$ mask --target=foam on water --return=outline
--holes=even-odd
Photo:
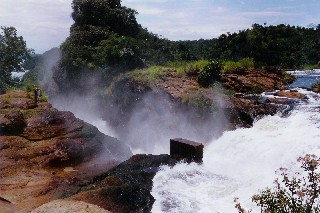
[[[152,194],[156,200],[152,212],[236,212],[234,205],[233,198],[238,197],[242,205],[248,209],[252,208],[254,212],[260,212],[254,203],[251,202],[251,196],[257,193],[259,189],[264,189],[267,187],[271,187],[274,179],[279,176],[275,171],[281,167],[285,167],[293,171],[301,171],[299,162],[297,162],[297,158],[306,154],[315,154],[320,156],[320,98],[317,94],[304,90],[298,90],[308,96],[308,100],[300,102],[291,113],[288,117],[272,116],[267,116],[255,122],[252,128],[235,130],[226,132],[218,139],[214,141],[205,148],[204,157],[204,161],[202,165],[193,164],[189,165],[183,163],[179,164],[172,168],[165,166],[154,178],[154,183]]]

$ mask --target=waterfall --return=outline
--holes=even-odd
[[[242,129],[237,129],[233,131],[227,131],[219,138],[213,141],[205,147],[204,156],[204,161],[202,165],[181,163],[171,168],[167,166],[163,166],[153,179],[153,185],[152,194],[156,200],[153,206],[153,212],[193,212],[237,212],[233,200],[235,197],[239,198],[241,205],[247,209],[252,209],[252,212],[261,212],[257,205],[251,202],[251,197],[267,187],[272,187],[274,180],[280,176],[276,171],[281,167],[293,172],[298,171],[302,172],[297,158],[306,154],[315,154],[320,156],[320,95],[304,89],[295,88],[301,93],[309,98],[305,100],[301,100],[288,115],[284,117],[279,115],[271,116],[266,116],[255,122],[252,128]],[[319,78],[316,74],[315,78]]]

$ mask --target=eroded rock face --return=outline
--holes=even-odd
[[[221,80],[223,84],[226,88],[231,89],[237,92],[246,93],[255,92],[259,93],[263,91],[271,91],[275,89],[278,89],[283,86],[293,82],[294,81],[294,77],[288,75],[284,75],[281,71],[275,71],[277,70],[270,71],[255,69],[244,69],[239,72],[235,72],[228,74],[223,75]]]
[[[116,167],[103,174],[96,177],[89,183],[85,186],[82,187],[80,192],[70,197],[71,200],[83,201],[103,207],[103,208],[115,213],[132,212],[150,212],[154,203],[154,199],[150,192],[152,188],[152,180],[161,165],[174,165],[182,159],[175,156],[163,155],[134,155],[128,160],[122,163]]]
[[[226,123],[219,122],[221,128],[213,132],[229,130],[238,127],[251,127],[255,118],[265,115],[273,115],[286,108],[280,105],[291,104],[287,102],[278,102],[276,106],[275,103],[279,100],[271,99],[266,102],[262,103],[249,97],[245,94],[258,94],[264,91],[271,91],[282,88],[286,85],[294,81],[294,77],[283,74],[283,72],[276,70],[249,69],[239,69],[229,74],[222,75],[221,80],[218,87],[203,88],[198,84],[196,76],[182,76],[178,74],[176,70],[172,69],[163,70],[161,77],[156,85],[143,85],[128,76],[119,79],[113,83],[113,87],[109,90],[110,94],[117,94],[108,98],[108,102],[115,97],[112,107],[109,107],[110,111],[105,112],[106,116],[106,120],[111,120],[113,124],[119,128],[120,132],[125,132],[126,126],[131,117],[134,108],[149,108],[144,102],[144,97],[148,97],[152,96],[156,100],[163,100],[170,112],[184,112],[186,118],[194,123],[205,124],[213,130],[217,126],[213,120],[219,120],[221,118],[208,119],[215,115],[221,115],[225,116]],[[242,95],[235,95],[235,96],[224,94],[228,90]],[[212,135],[204,137],[212,139]],[[200,130],[198,135],[204,135]]]
[[[129,148],[123,143],[112,137],[103,134],[95,127],[79,119],[75,118],[71,112],[61,112],[52,107],[49,103],[42,102],[36,106],[33,104],[32,93],[20,91],[12,91],[8,93],[0,96],[0,170],[0,178],[2,183],[0,186],[0,198],[11,203],[10,208],[12,212],[26,212],[48,201],[66,196],[66,194],[79,190],[78,183],[96,175],[129,158],[132,154]],[[3,210],[0,206],[0,212]]]
[[[189,161],[187,162],[191,162],[193,161],[198,163],[202,163],[203,155],[203,151],[204,145],[200,143],[184,139],[180,138],[176,138],[174,139],[170,139],[170,155],[178,155],[184,157]]]

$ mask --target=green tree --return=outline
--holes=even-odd
[[[88,25],[101,27],[106,28],[110,31],[116,33],[120,35],[129,36],[133,36],[133,37],[139,33],[140,27],[137,22],[135,16],[138,13],[134,10],[123,6],[121,6],[121,0],[73,0],[72,5],[73,10],[72,17],[75,22],[75,26],[84,26]]]
[[[207,87],[211,85],[216,81],[220,80],[221,75],[221,71],[222,67],[221,62],[218,60],[212,60],[199,72],[198,79],[197,79],[199,84],[204,87]]]
[[[133,38],[139,34],[141,27],[137,22],[135,16],[137,12],[129,8],[121,6],[121,0],[73,0],[72,5],[73,12],[72,13],[72,17],[75,22],[70,29],[70,35],[65,42],[61,45],[62,55],[61,65],[67,72],[71,79],[81,67],[95,68],[101,61],[96,61],[94,56],[97,55],[97,50],[101,51],[100,45],[103,40],[108,40],[109,36],[116,34],[120,36],[133,37]],[[101,45],[104,46],[105,42]]]
[[[98,47],[95,55],[94,56],[95,61],[101,66],[107,65],[110,66],[124,66],[128,68],[134,68],[143,66],[143,60],[139,57],[140,53],[139,51],[141,44],[138,39],[135,39],[131,37],[119,36],[116,34],[111,34],[108,39],[102,41]]]
[[[251,29],[243,30],[238,33],[229,34],[224,34],[219,37],[216,43],[216,50],[219,54],[219,58],[223,60],[230,60],[237,61],[242,58],[253,58],[258,67],[267,66],[274,66],[286,68],[300,68],[306,65],[315,65],[319,59],[319,30],[312,28],[306,28],[287,25],[282,24],[275,26],[270,25],[270,26],[255,24],[253,24]]]
[[[11,71],[22,71],[23,69],[22,65],[25,60],[31,57],[32,49],[28,49],[24,40],[22,36],[17,36],[17,30],[13,27],[1,27],[0,40],[0,92],[4,92],[5,88],[13,84],[11,77]]]

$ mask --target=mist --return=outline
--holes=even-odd
[[[141,153],[162,154],[169,153],[170,139],[175,138],[184,138],[206,144],[214,138],[220,136],[227,122],[223,110],[224,103],[222,101],[217,103],[214,113],[209,113],[204,116],[201,116],[194,111],[186,107],[179,105],[178,106],[171,100],[169,96],[163,93],[155,93],[149,92],[142,99],[135,107],[127,125],[119,136],[120,140],[127,141],[131,146],[133,153]]]
[[[101,118],[102,117],[99,102],[96,97],[88,95],[80,95],[76,92],[72,93],[69,92],[67,95],[62,94],[57,96],[53,98],[52,97],[50,102],[58,109],[65,111],[70,111],[78,118],[97,127],[99,131],[107,135],[118,138],[115,132],[108,123]]]
[[[128,96],[130,101],[135,94],[131,91],[122,90],[121,85],[115,93],[117,97],[110,96],[103,94],[107,87],[106,83],[103,79],[101,70],[79,70],[79,76],[77,88],[71,87],[66,79],[60,78],[60,82],[54,77],[58,75],[63,76],[63,73],[57,67],[61,55],[59,50],[55,49],[42,56],[40,78],[40,84],[44,91],[48,94],[50,103],[59,110],[66,111],[71,111],[78,118],[97,127],[104,134],[117,138],[128,145],[134,154],[140,153],[155,154],[164,154],[169,153],[170,139],[175,138],[184,138],[206,144],[221,135],[228,125],[224,110],[225,106],[224,100],[221,96],[222,92],[220,87],[215,85],[207,95],[214,102],[211,107],[211,112],[203,112],[195,106],[191,107],[176,100],[164,92],[158,91],[151,91],[141,94],[134,102],[130,103],[130,109],[124,109],[128,112],[123,113],[123,102],[128,101]],[[118,101],[113,101],[115,97]]]
[[[54,72],[58,66],[61,57],[61,53],[59,48],[52,48],[52,49],[44,53],[40,58],[36,68],[38,76],[37,75],[38,83],[41,87],[43,91],[45,91],[48,96],[51,97],[58,93],[59,88],[55,81],[53,79]]]
[[[101,105],[101,100],[97,100],[97,97],[86,95],[80,95],[75,92],[74,94],[68,94],[67,96],[61,95],[52,99],[53,104],[57,109],[74,112],[75,116],[97,127],[102,132],[107,135],[118,138],[129,146],[134,154],[169,154],[169,141],[173,138],[184,138],[206,144],[222,134],[223,129],[227,123],[223,110],[223,102],[218,103],[217,111],[206,115],[205,118],[200,118],[194,111],[175,105],[168,96],[162,93],[146,93],[143,97],[135,106],[127,119],[127,123],[116,128],[112,127],[108,121],[102,119],[104,110],[107,105]],[[116,111],[110,111],[118,116],[122,116]]]

